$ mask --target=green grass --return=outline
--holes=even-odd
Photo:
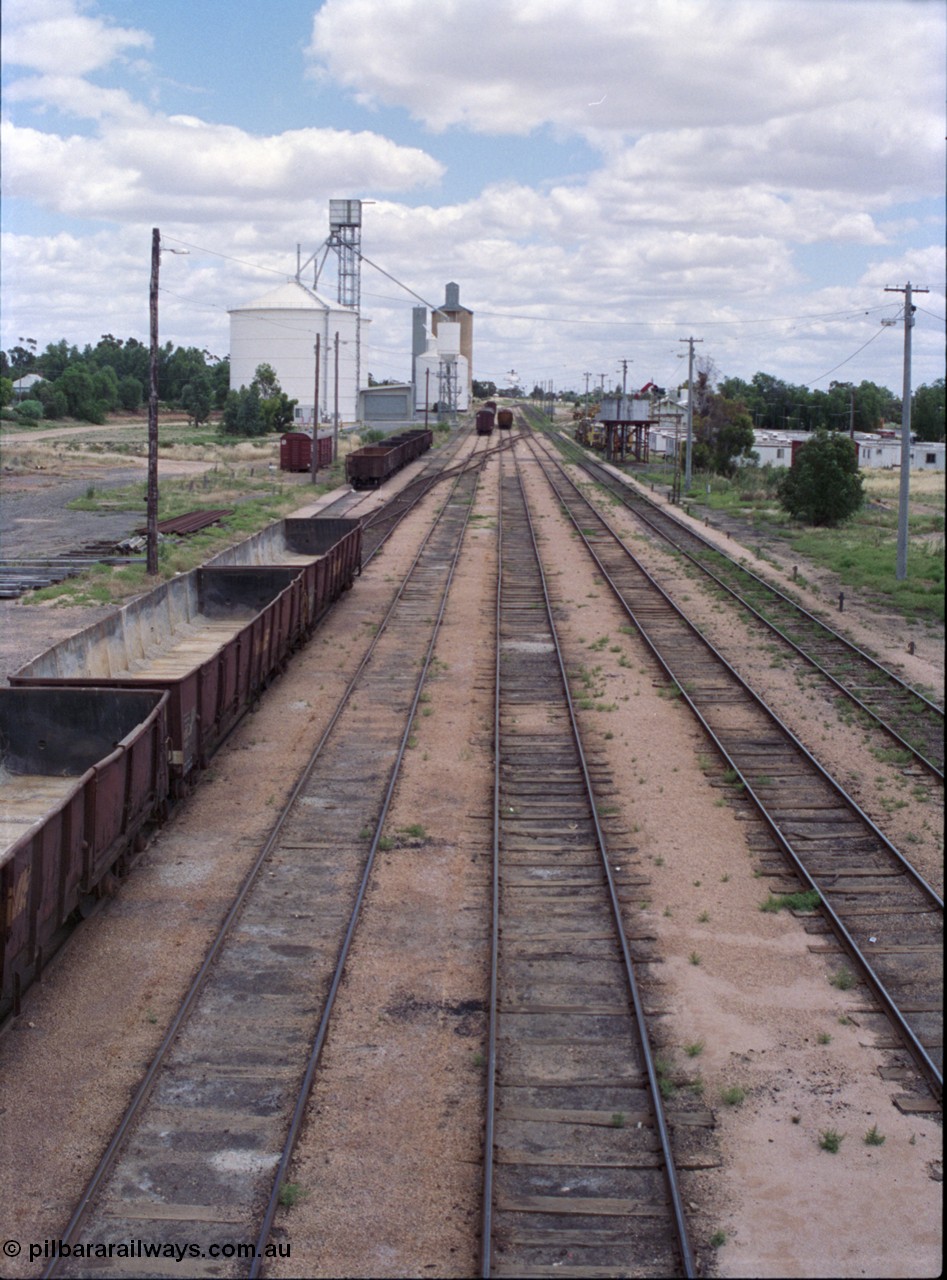
[[[816,911],[821,901],[820,893],[813,890],[785,894],[769,895],[760,907],[761,912],[776,913],[784,909],[803,911],[807,912]]]
[[[824,1131],[820,1134],[819,1143],[820,1148],[833,1154],[838,1152],[844,1137],[833,1129]]]
[[[701,506],[745,521],[749,546],[755,529],[782,539],[801,556],[836,574],[845,589],[902,612],[908,617],[929,618],[944,622],[944,557],[935,540],[925,541],[928,536],[944,533],[944,514],[931,513],[930,507],[943,507],[944,494],[925,492],[921,499],[909,501],[908,573],[903,583],[895,580],[898,504],[876,472],[864,471],[867,502],[846,524],[834,530],[800,527],[779,507],[775,490],[783,471],[767,467],[742,468],[732,479],[699,473],[694,479],[693,496],[696,512]],[[671,469],[655,465],[634,474],[644,484],[669,485]],[[880,496],[887,498],[884,508],[871,500]]]
[[[909,539],[906,578],[900,582],[895,579],[896,556],[896,531],[882,527],[880,523],[869,523],[863,515],[844,528],[832,530],[809,530],[795,534],[792,539],[793,550],[837,574],[841,582],[849,589],[892,606],[909,618],[928,617],[944,623],[944,562],[942,553],[926,549],[931,544],[920,544]],[[911,520],[911,537],[939,530],[930,527],[931,518]]]
[[[863,1139],[864,1145],[875,1146],[880,1146],[884,1144],[885,1140],[885,1136],[878,1131],[877,1125],[874,1125],[865,1135]]]
[[[831,976],[829,980],[832,985],[840,990],[850,990],[855,984],[856,980],[854,975],[844,966]]]
[[[742,1105],[745,1099],[746,1093],[742,1087],[735,1085],[726,1088],[721,1091],[721,1100],[728,1106],[736,1107]]]

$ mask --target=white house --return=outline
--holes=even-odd
[[[43,380],[42,374],[28,373],[13,382],[13,398],[16,400],[23,400],[29,398],[34,386]]]
[[[357,308],[330,304],[294,277],[248,305],[231,309],[230,382],[232,390],[249,386],[260,363],[269,364],[276,373],[283,391],[298,402],[299,418],[311,423],[315,394],[316,338],[320,344],[318,408],[320,421],[332,420],[336,402],[336,343],[338,352],[338,409],[340,422],[356,422],[358,413],[360,341],[369,320],[360,317]]]

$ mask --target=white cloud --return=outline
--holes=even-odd
[[[691,125],[758,124],[779,116],[828,109],[855,101],[895,101],[918,75],[930,77],[930,47],[940,48],[944,27],[938,5],[763,3],[758,0],[660,0],[483,0],[474,6],[457,0],[433,5],[426,0],[328,0],[315,14],[309,51],[316,74],[329,75],[366,103],[403,107],[433,130],[459,126],[490,134],[524,134],[548,124],[602,141]]]
[[[943,192],[943,7],[925,4],[778,0],[449,0],[328,0],[314,16],[311,60],[339,104],[339,90],[377,108],[377,130],[306,127],[259,133],[225,122],[156,112],[106,75],[152,49],[148,33],[118,26],[74,0],[7,0],[5,56],[14,66],[2,136],[6,193],[73,228],[72,234],[5,236],[5,332],[92,342],[104,331],[145,336],[149,229],[216,251],[168,261],[162,271],[162,330],[171,340],[227,350],[226,308],[254,298],[275,278],[236,259],[292,275],[297,241],[308,255],[325,233],[327,199],[354,191],[378,201],[366,211],[364,251],[393,275],[436,303],[448,279],[462,283],[462,300],[477,311],[475,362],[486,377],[515,361],[526,377],[559,377],[559,370],[599,367],[605,347],[635,358],[636,376],[672,380],[679,336],[702,332],[725,373],[767,368],[791,378],[813,375],[865,341],[877,315],[838,320],[769,320],[885,304],[884,283],[943,281],[942,249],[905,251],[903,241],[921,242],[928,229],[920,200]],[[538,158],[548,138],[583,138],[585,173],[490,182],[469,199],[453,193],[474,130],[491,137],[532,132]],[[362,288],[374,343],[408,351],[412,298],[365,267]],[[442,134],[436,149],[448,162],[386,136],[389,104]],[[832,286],[812,285],[811,264],[829,244],[844,265]],[[887,362],[882,377],[895,386],[899,359],[888,333],[865,356]],[[372,369],[376,376],[405,376],[407,354]],[[942,218],[929,226],[931,244],[942,240]],[[933,350],[919,325],[916,353]],[[410,208],[407,194],[419,191],[429,203]],[[174,65],[150,69],[166,83]],[[531,315],[531,323],[488,315]]]
[[[168,216],[197,221],[243,221],[257,217],[275,217],[291,203],[325,200],[338,189],[396,191],[437,182],[443,167],[419,149],[400,146],[377,134],[326,129],[295,130],[268,137],[253,136],[236,127],[210,124],[192,117],[153,117],[141,111],[128,113],[118,120],[103,120],[98,136],[64,136],[4,123],[2,141],[8,190],[71,217],[121,219]]]
[[[151,35],[144,31],[115,26],[99,18],[81,14],[72,0],[5,0],[3,7],[3,30],[2,57],[5,64],[19,66],[45,74],[65,76],[84,76],[108,66],[113,60],[131,49],[151,49],[153,42]]]

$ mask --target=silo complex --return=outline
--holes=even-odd
[[[473,341],[473,312],[459,303],[459,284],[451,282],[445,285],[445,304],[432,313],[431,321],[434,334],[438,335],[442,326],[455,323],[459,328],[459,354],[466,360],[467,376],[467,394],[471,393],[472,383],[473,357],[472,353]]]

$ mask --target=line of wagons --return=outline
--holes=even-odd
[[[408,430],[352,451],[346,458],[346,479],[356,489],[376,488],[402,468],[415,460],[431,448],[433,441],[433,430],[426,428]],[[280,469],[288,471],[309,471],[311,467],[312,449],[312,436],[305,432],[287,432],[280,439]],[[317,441],[317,467],[323,468],[332,462],[332,432],[320,432]]]
[[[10,677],[11,686],[0,690],[0,1019],[19,1011],[22,992],[36,979],[68,929],[126,869],[148,826],[165,821],[171,804],[186,795],[220,743],[313,631],[322,616],[361,571],[362,529],[359,519],[314,517],[285,519],[186,574],[182,574],[40,654]]]
[[[502,430],[513,428],[513,412],[510,408],[497,409],[496,401],[486,401],[483,407],[477,413],[475,417],[475,430],[477,435],[491,435],[495,426]]]

